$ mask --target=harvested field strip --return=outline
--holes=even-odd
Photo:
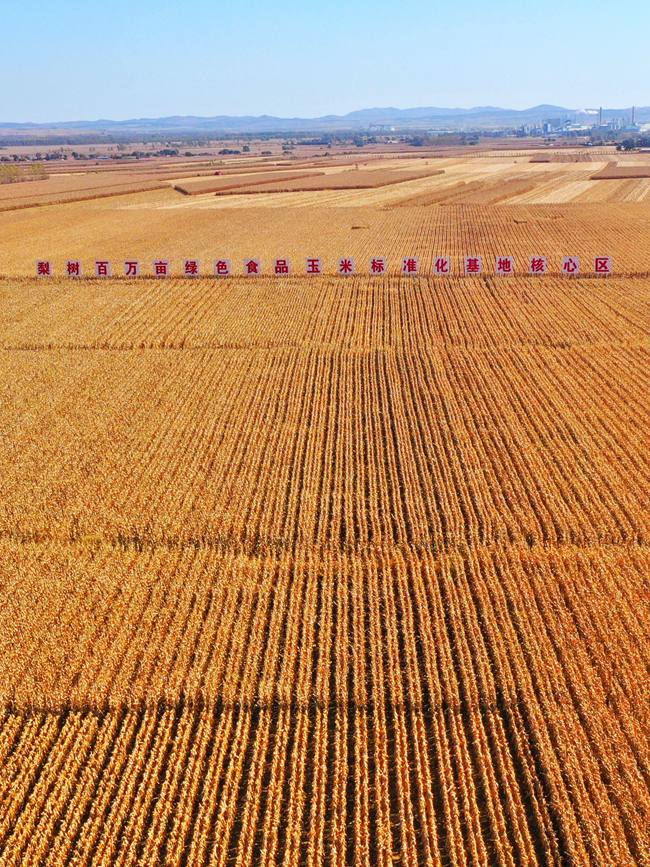
[[[118,176],[111,176],[108,182],[99,174],[76,176],[64,176],[52,177],[47,179],[8,185],[0,185],[0,203],[16,200],[31,200],[46,196],[55,196],[59,194],[71,194],[83,192],[103,192],[102,188],[106,186],[110,190],[124,187],[142,185],[150,180],[141,173],[133,173],[123,172]]]
[[[65,191],[50,194],[46,193],[36,196],[23,196],[3,200],[0,204],[0,212],[10,212],[32,208],[91,201],[151,191],[165,188],[166,184],[159,180],[139,181],[131,184],[127,183],[113,186],[102,184],[100,192],[91,192],[92,188],[88,188],[87,192],[83,190],[69,192]]]
[[[242,176],[237,180],[233,180],[232,176],[224,175],[175,185],[174,189],[186,195],[195,195],[218,192],[224,192],[235,189],[262,186],[266,188],[269,184],[278,183],[288,183],[294,180],[323,175],[319,172],[303,173],[289,173],[273,172],[264,174],[257,174],[253,173]]]
[[[590,187],[585,189],[575,200],[576,203],[583,202],[642,202],[650,193],[650,173],[646,179],[614,180],[592,183]]]
[[[516,195],[510,199],[509,204],[550,204],[567,203],[573,201],[590,188],[590,179],[579,179],[563,177],[555,181],[540,185],[531,191]]]
[[[250,185],[241,184],[237,186],[237,193],[243,194],[295,192],[325,190],[353,190],[370,189],[388,186],[444,174],[444,169],[424,169],[417,171],[405,169],[397,170],[384,169],[368,170],[357,170],[351,169],[344,172],[300,176],[281,178],[263,182],[263,188],[258,189],[258,184],[251,179]],[[231,189],[224,187],[217,195],[235,190],[234,185]]]
[[[557,153],[541,154],[534,156],[530,159],[530,163],[577,163],[590,162],[594,159],[591,153],[578,152],[565,154]],[[604,153],[601,151],[598,153]]]
[[[402,179],[395,178],[394,182],[381,184],[359,184],[357,190],[352,186],[348,189],[336,180],[335,174],[327,174],[329,186],[319,186],[296,181],[292,187],[288,184],[279,186],[277,191],[271,186],[259,191],[267,193],[261,204],[249,196],[255,192],[254,188],[228,192],[228,197],[211,205],[205,201],[185,203],[184,206],[231,207],[338,206],[384,206],[403,199],[446,191],[455,184],[473,184],[470,188],[479,198],[482,191],[490,190],[490,196],[498,201],[499,188],[492,183],[496,177],[503,174],[503,167],[498,165],[491,167],[480,165],[475,172],[450,173],[438,174],[429,172],[409,180],[404,171]],[[544,202],[551,191],[555,196],[561,187],[569,188],[580,179],[587,189],[589,176],[582,170],[581,174],[575,171],[570,174],[558,173],[557,181],[553,184],[542,182],[540,175],[556,174],[551,172],[529,173],[528,181],[513,186],[511,196],[516,203],[524,203],[538,191]],[[352,178],[347,177],[344,182],[348,186],[352,184]],[[364,176],[376,174],[372,171],[359,173]],[[345,172],[340,176],[349,175],[353,172]],[[307,187],[312,194],[308,196]],[[528,193],[520,191],[527,188]]]
[[[606,167],[597,172],[591,176],[591,180],[623,179],[646,178],[650,178],[650,163],[644,166],[640,164],[633,165],[629,165],[613,163],[609,163]]]
[[[53,175],[44,180],[33,181],[0,186],[0,211],[13,210],[48,204],[91,200],[98,198],[147,191],[160,188],[164,185],[161,179],[151,176],[144,172],[130,172],[122,170],[118,173],[105,174],[100,172],[83,174]]]
[[[456,184],[442,188],[440,190],[407,197],[391,204],[387,207],[392,208],[410,206],[425,206],[434,204],[453,203],[495,204],[505,201],[511,197],[529,192],[539,186],[539,181],[538,177],[532,178],[528,175],[505,179],[497,183],[487,183],[483,181],[462,181]]]

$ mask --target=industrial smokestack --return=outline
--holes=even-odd
[[[602,105],[599,110],[599,126],[602,126]]]

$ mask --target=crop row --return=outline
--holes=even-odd
[[[393,859],[432,864],[643,863],[649,825],[647,713],[639,699],[647,685],[647,548],[475,551],[466,556],[404,558],[396,554],[297,562],[221,560],[209,554],[153,555],[2,543],[2,563],[22,556],[21,580],[9,582],[14,610],[2,620],[5,713],[0,731],[3,758],[0,863],[225,864],[266,863],[388,863]],[[59,713],[30,710],[39,688],[50,706],[64,705]],[[45,682],[49,672],[58,674],[59,684]],[[7,652],[7,641],[23,642]]]
[[[499,350],[346,351],[287,347],[131,352],[93,351],[4,352],[0,418],[5,439],[0,445],[0,533],[14,537],[70,539],[93,535],[128,546],[199,544],[232,551],[356,550],[386,544],[440,552],[470,545],[647,542],[649,529],[648,346],[643,342],[632,346]],[[29,415],[18,411],[29,394]]]
[[[650,315],[647,298],[649,279],[612,278],[605,281],[519,278],[515,281],[487,277],[468,280],[384,277],[371,281],[361,276],[341,281],[325,278],[315,283],[295,278],[271,278],[252,281],[241,278],[214,285],[206,281],[158,280],[135,285],[120,281],[85,281],[73,285],[68,281],[24,281],[0,285],[6,317],[0,324],[0,345],[6,348],[101,348],[110,349],[304,346],[316,348],[417,350],[449,347],[496,350],[521,346],[571,347],[586,344],[629,344],[650,337]]]

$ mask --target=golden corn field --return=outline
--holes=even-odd
[[[361,163],[365,190],[333,190],[342,170],[334,158],[311,191],[214,196],[230,183],[248,185],[247,175],[192,179],[185,165],[159,189],[85,202],[50,204],[0,215],[0,867],[113,865],[179,867],[271,865],[604,865],[650,865],[650,201],[546,202],[590,178],[610,157],[535,165],[527,153],[438,160],[440,166]],[[337,255],[513,256],[612,255],[617,273],[608,279],[545,277],[335,277],[330,269]],[[217,279],[63,279],[64,260],[137,256],[147,262],[162,254],[199,259],[323,255],[326,275]],[[34,259],[47,254],[60,268],[53,279],[34,279]]]

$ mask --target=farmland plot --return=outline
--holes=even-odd
[[[92,275],[96,258],[112,260],[115,275],[123,274],[124,259],[136,258],[150,275],[155,258],[167,257],[178,275],[184,257],[200,259],[203,274],[211,274],[216,258],[229,258],[240,274],[244,261],[253,256],[260,259],[267,275],[275,258],[287,257],[301,274],[308,256],[321,256],[326,273],[334,274],[339,256],[353,256],[360,272],[366,273],[372,256],[386,256],[391,273],[399,272],[403,256],[418,256],[424,268],[430,269],[436,255],[452,256],[457,274],[465,255],[482,255],[487,271],[493,271],[495,256],[514,255],[519,272],[527,270],[529,256],[548,255],[550,269],[558,274],[563,255],[580,256],[585,270],[591,270],[595,256],[612,255],[617,274],[648,274],[650,270],[646,239],[650,230],[650,197],[639,203],[584,203],[564,205],[453,204],[437,207],[410,207],[385,209],[387,190],[437,181],[435,177],[372,190],[227,196],[240,204],[215,212],[212,203],[221,201],[221,196],[181,196],[170,188],[126,197],[0,214],[0,275],[34,278],[36,259],[51,258],[57,276],[61,276],[67,259],[80,259],[86,275]],[[302,200],[304,196],[379,196],[381,208],[337,203],[333,208]],[[251,235],[251,225],[262,225],[265,231]],[[591,185],[617,183],[585,181]],[[277,208],[261,202],[277,201]]]
[[[475,169],[412,181],[407,207],[223,208],[169,207],[180,196],[169,188],[126,197],[0,214],[0,867],[54,865],[369,865],[638,865],[648,863],[650,848],[650,585],[650,269],[644,244],[650,224],[647,203],[490,204],[499,184],[514,199],[532,179],[549,184],[542,195],[555,195],[569,183],[619,184],[582,178],[597,163],[553,163],[552,174],[514,153],[461,160]],[[88,274],[100,242],[103,256],[231,258],[323,255],[326,276],[75,280],[55,278],[33,278],[35,256],[72,244]],[[607,279],[459,277],[333,276],[333,263],[343,252],[367,260],[380,243],[385,256],[464,256],[556,254],[613,255],[617,274]],[[438,184],[451,195],[446,206],[420,199]],[[328,195],[385,197],[381,189],[332,192]],[[474,204],[456,200],[462,182]]]

